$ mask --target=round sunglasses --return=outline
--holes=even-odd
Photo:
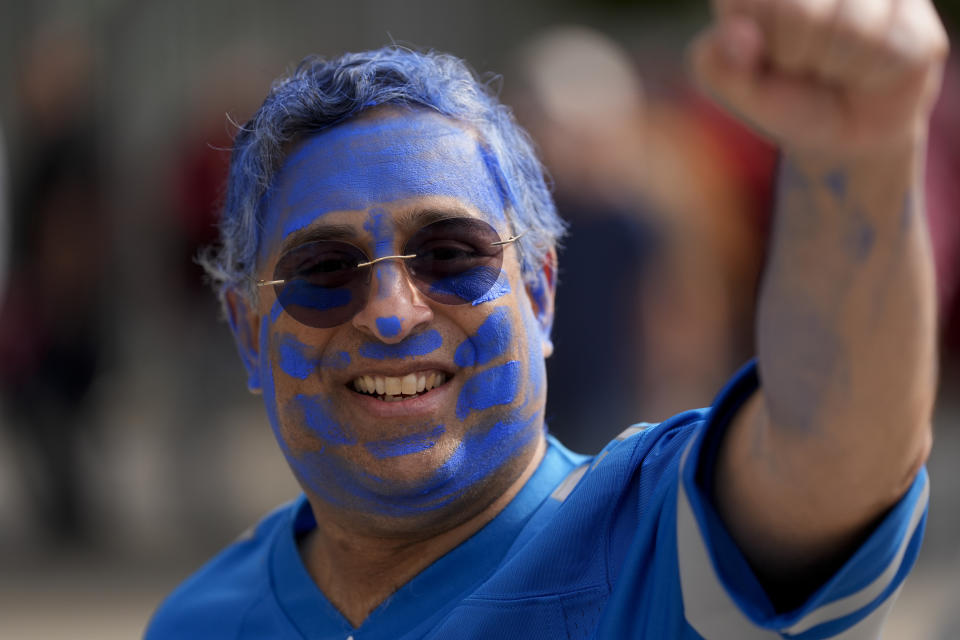
[[[348,242],[321,240],[304,243],[283,254],[277,262],[272,280],[256,282],[257,286],[273,286],[279,303],[288,314],[302,324],[316,328],[331,328],[347,322],[366,305],[370,289],[372,266],[387,260],[401,260],[417,289],[431,299],[446,305],[461,305],[478,301],[494,286],[500,275],[504,247],[521,238],[522,233],[502,241],[492,225],[480,219],[459,217],[429,223],[414,233],[405,244],[401,255],[386,256],[370,260],[362,250]]]

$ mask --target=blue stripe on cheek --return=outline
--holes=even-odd
[[[342,351],[329,356],[319,357],[310,357],[309,352],[310,347],[300,342],[292,336],[286,335],[281,338],[279,346],[279,366],[284,373],[296,379],[304,380],[319,368],[342,369],[351,363],[349,353]]]
[[[308,357],[307,352],[308,347],[291,336],[282,336],[278,349],[279,355],[279,365],[282,371],[293,378],[304,380],[316,369],[319,359]]]
[[[346,433],[344,428],[331,414],[329,410],[331,408],[329,399],[322,395],[308,396],[299,394],[293,400],[294,408],[299,410],[303,422],[315,435],[332,444],[354,444],[356,440]]]
[[[511,289],[507,275],[502,270],[497,280],[489,290],[471,303],[474,306],[478,305],[485,302],[490,302],[510,293]]]
[[[396,438],[366,443],[365,447],[375,458],[392,458],[419,452],[432,448],[436,444],[436,440],[446,431],[444,425],[439,425],[427,431],[409,434]]]
[[[397,335],[400,331],[402,327],[401,320],[396,316],[390,316],[392,317],[377,318],[376,321],[377,328],[380,334],[386,337],[392,337]]]
[[[465,382],[457,403],[456,414],[459,419],[464,419],[471,411],[487,409],[499,405],[506,405],[514,402],[519,386],[521,369],[519,361],[511,361],[502,365],[480,372]]]
[[[396,344],[386,344],[375,342],[366,343],[360,346],[359,351],[361,356],[373,359],[401,359],[429,354],[439,348],[442,344],[442,338],[436,330],[431,330],[411,336]]]
[[[454,356],[455,363],[461,367],[467,367],[485,364],[504,353],[512,340],[512,331],[508,309],[504,307],[497,307],[485,320],[477,330],[476,334],[470,337],[458,346]]]

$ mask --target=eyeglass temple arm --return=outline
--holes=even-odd
[[[385,256],[366,262],[356,264],[356,268],[362,268],[373,265],[380,262],[388,260],[399,259],[403,260],[415,258],[416,254]],[[514,242],[524,235],[525,231],[504,240],[491,243],[491,246],[503,246]],[[256,286],[260,287],[283,284],[287,281],[284,278],[279,280],[257,281]]]

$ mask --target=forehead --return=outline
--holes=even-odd
[[[491,221],[502,220],[504,215],[503,197],[494,178],[493,159],[474,134],[454,121],[433,112],[397,108],[377,112],[307,137],[290,152],[278,173],[267,200],[263,222],[268,246],[334,212],[366,212],[373,208],[427,196],[444,196],[457,199],[467,210]]]

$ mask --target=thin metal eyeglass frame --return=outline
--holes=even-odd
[[[364,268],[386,260],[405,260],[417,257],[417,254],[409,254],[407,255],[402,255],[386,256],[365,262],[357,264],[355,268]],[[504,246],[515,242],[523,236],[526,232],[522,232],[507,239],[491,243],[491,246]],[[257,287],[285,284],[288,281],[285,279],[277,280],[261,280],[256,282]]]

